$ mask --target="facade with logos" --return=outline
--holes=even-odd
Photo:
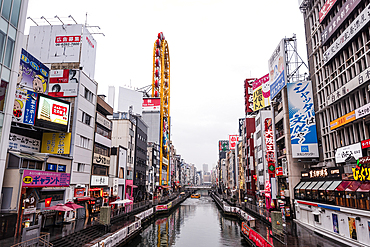
[[[320,168],[311,169],[305,176],[317,180],[309,183],[303,180],[295,187],[298,197],[295,201],[295,206],[297,221],[328,237],[353,246],[362,246],[369,243],[369,231],[368,202],[369,186],[366,178],[368,149],[369,129],[369,111],[368,107],[370,94],[368,86],[369,76],[369,51],[366,47],[370,39],[368,34],[370,25],[369,1],[354,0],[350,1],[315,1],[300,1],[300,8],[304,18],[310,78],[312,82],[314,95],[314,101],[317,106],[316,113],[318,117],[317,125],[320,153]],[[340,169],[341,177],[335,180],[330,177],[335,169]],[[307,192],[319,190],[319,197],[313,196],[307,196]],[[317,177],[323,177],[324,181],[319,181]]]
[[[149,194],[149,198],[153,198],[158,196],[159,184],[159,158],[160,160],[159,151],[159,146],[157,143],[149,142],[147,147],[148,151],[148,176],[147,187],[147,191]]]
[[[244,156],[245,184],[245,197],[247,197],[247,200],[251,202],[255,202],[256,198],[256,175],[254,161],[254,140],[253,138],[255,130],[255,117],[249,117],[245,118],[243,130],[243,136],[244,152],[245,158]]]
[[[106,117],[113,114],[113,108],[105,102],[105,96],[99,95],[97,98],[96,112],[95,119],[95,133],[92,163],[91,176],[89,195],[92,198],[101,198],[102,196],[103,203],[108,203],[110,199],[115,198],[115,196],[113,196],[112,189],[115,189],[115,194],[118,194],[118,187],[114,188],[114,182],[116,177],[114,173],[112,177],[108,177],[111,173],[110,168],[110,160],[112,141],[111,142],[112,126],[112,121]],[[99,205],[94,204],[96,210]]]

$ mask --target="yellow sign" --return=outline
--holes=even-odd
[[[331,122],[330,123],[330,129],[333,130],[350,122],[356,120],[356,118],[355,111],[353,111],[349,113]]]
[[[265,107],[265,98],[263,97],[262,90],[262,86],[261,86],[254,90],[253,95],[253,107],[254,111],[256,111],[260,109]]]
[[[370,168],[362,167],[361,165],[360,169],[352,168],[353,176],[354,180],[359,180],[361,181],[370,180]]]
[[[43,136],[42,140],[41,151],[42,153],[63,154],[69,154],[70,152],[71,133],[44,133]]]
[[[26,184],[28,184],[32,183],[33,179],[31,176],[26,176],[23,178],[23,182]]]

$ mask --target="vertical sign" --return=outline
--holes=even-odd
[[[253,110],[256,111],[269,105],[270,105],[270,89],[269,78],[269,74],[266,74],[266,75],[260,78],[253,82]]]
[[[292,158],[304,158],[319,157],[318,149],[316,125],[311,82],[307,81],[308,82],[303,82],[291,83],[287,84],[289,115],[290,129],[292,149]]]
[[[235,150],[236,145],[238,141],[239,137],[238,135],[229,135],[229,150]]]
[[[282,39],[270,58],[268,62],[269,73],[270,87],[270,98],[274,100],[275,97],[282,89],[286,84],[286,76],[285,71],[286,73],[285,66],[286,68],[285,51],[285,41],[286,40]]]
[[[265,135],[266,155],[266,159],[268,163],[268,167],[269,173],[275,173],[275,166],[274,147],[274,141],[273,136],[274,132],[272,129],[272,119],[270,118],[266,118],[265,121]]]
[[[246,114],[252,112],[253,112],[253,90],[252,81],[256,79],[246,79],[244,80],[245,96],[245,112]]]
[[[242,118],[240,119],[239,120],[239,136],[242,136],[244,123],[245,119],[246,118]]]

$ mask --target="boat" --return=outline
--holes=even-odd
[[[191,198],[200,198],[200,194],[193,194],[192,193]]]

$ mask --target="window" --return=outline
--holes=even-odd
[[[19,15],[20,10],[21,0],[14,0],[13,3],[11,17],[11,24],[16,27],[17,27],[18,23]]]
[[[94,163],[93,167],[92,172],[93,175],[97,175],[106,176],[108,175],[108,167],[99,165],[95,165]]]
[[[314,214],[314,221],[317,223],[321,223],[320,220],[320,214]]]
[[[15,41],[9,37],[8,38],[6,48],[4,60],[4,65],[8,67],[9,69],[11,66],[12,59],[13,57],[13,53]]]
[[[96,127],[96,133],[97,133],[105,137],[110,139],[111,137],[111,132],[106,130],[98,125]]]
[[[89,139],[82,136],[81,137],[80,147],[87,148],[88,150],[89,146],[89,142],[90,140]]]
[[[82,112],[82,122],[90,126],[91,118],[92,117],[88,114],[84,112]]]
[[[42,168],[43,162],[39,161],[29,160],[23,160],[22,163],[22,168],[29,169],[33,169],[42,170]]]
[[[94,149],[94,153],[106,156],[110,157],[108,156],[110,156],[109,153],[109,148],[106,147],[97,143],[95,143]]]
[[[81,163],[78,163],[77,171],[80,172],[84,172],[85,164]]]
[[[7,20],[9,20],[10,16],[11,6],[11,1],[7,0],[8,1],[4,1],[3,6],[2,12],[2,16]]]
[[[84,96],[89,102],[93,102],[93,93],[85,87],[85,91]]]
[[[58,172],[66,172],[66,165],[58,165]]]

